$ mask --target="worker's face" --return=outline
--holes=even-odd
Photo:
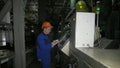
[[[50,34],[52,28],[51,27],[47,27],[43,29],[43,31],[46,35]]]

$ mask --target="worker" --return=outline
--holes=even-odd
[[[42,68],[50,68],[51,64],[50,65],[51,61],[51,54],[50,56],[51,52],[51,48],[55,46],[57,43],[56,41],[51,42],[50,37],[49,39],[49,35],[51,31],[51,29],[54,27],[49,23],[51,22],[45,22],[42,24],[42,28],[43,32],[38,35],[37,40],[37,57],[40,62],[41,62]]]

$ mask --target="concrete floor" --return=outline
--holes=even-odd
[[[28,68],[41,68],[40,62],[36,60],[35,60],[28,66],[26,67]],[[52,62],[51,67],[51,68],[55,68],[54,64]]]
[[[36,60],[35,60],[28,66],[26,67],[29,68],[41,68],[41,67],[40,63]]]

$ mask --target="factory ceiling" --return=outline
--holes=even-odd
[[[64,17],[70,8],[69,6],[70,4],[70,0],[42,0],[38,1],[39,3],[39,14],[38,12],[39,16],[41,16],[41,14],[44,18],[44,20],[46,16],[47,18],[48,19],[54,19],[58,18],[62,16],[64,19]],[[42,17],[40,17],[40,18],[41,18]],[[42,19],[43,21],[43,18]]]

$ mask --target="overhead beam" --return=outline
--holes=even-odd
[[[2,21],[4,17],[7,13],[8,12],[9,12],[12,7],[12,1],[11,0],[7,0],[6,4],[4,6],[0,12],[0,23]]]

